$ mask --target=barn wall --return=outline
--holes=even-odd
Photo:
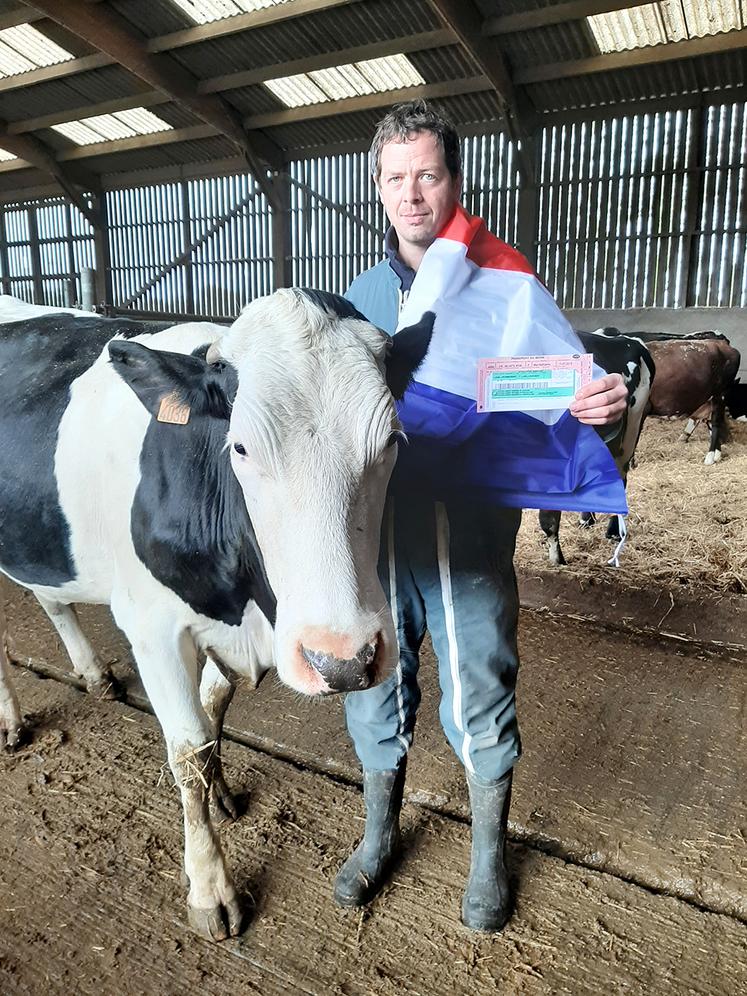
[[[513,144],[502,134],[485,131],[463,139],[465,204],[469,210],[484,217],[492,231],[528,254],[561,307],[576,310],[747,308],[747,103],[736,102],[556,121],[546,125],[536,135],[536,185],[523,189]],[[110,189],[105,196],[112,307],[140,313],[230,318],[251,298],[272,291],[278,278],[342,293],[357,274],[381,258],[381,240],[386,223],[362,152],[299,158],[287,165],[288,217],[287,233],[285,266],[273,266],[273,213],[252,177],[243,172],[148,182],[147,171],[138,186]],[[0,277],[4,291],[38,303],[63,304],[80,299],[79,270],[92,262],[93,234],[87,222],[59,196],[0,205]]]

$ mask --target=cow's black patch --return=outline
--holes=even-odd
[[[76,577],[70,550],[69,527],[60,507],[54,465],[60,421],[69,401],[71,384],[92,365],[112,336],[122,335],[127,337],[152,332],[161,327],[125,319],[81,317],[60,313],[0,325],[0,567],[18,580],[28,584],[60,586]]]
[[[240,487],[232,471],[226,441],[230,410],[238,385],[236,370],[227,364],[208,365],[197,355],[188,356],[113,343],[110,349],[114,365],[151,412],[157,411],[157,398],[175,391],[191,410],[187,425],[173,425],[152,420],[146,434],[141,454],[141,480],[136,493],[131,516],[131,532],[136,553],[150,572],[198,613],[231,625],[240,625],[248,601],[254,601],[273,625],[276,606]]]
[[[606,328],[593,333],[577,331],[577,333],[586,351],[592,353],[595,363],[608,373],[621,373],[629,391],[628,406],[620,421],[611,425],[595,426],[597,432],[607,445],[619,468],[624,481],[633,452],[623,453],[623,443],[626,433],[628,413],[634,402],[641,380],[641,372],[643,363],[648,367],[651,382],[655,374],[655,364],[649,352],[637,337],[627,335],[614,328]]]
[[[344,297],[329,292],[307,288],[298,288],[300,292],[317,306],[330,315],[340,318],[349,318],[366,321],[365,316],[361,313]]]

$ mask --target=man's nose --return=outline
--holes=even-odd
[[[403,196],[405,201],[412,202],[416,202],[422,199],[419,188],[419,184],[417,178],[406,178],[404,182]]]

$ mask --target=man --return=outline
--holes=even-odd
[[[340,906],[364,906],[383,885],[400,840],[399,823],[407,758],[420,697],[417,679],[419,649],[428,626],[438,660],[442,694],[440,717],[446,736],[465,767],[472,812],[472,861],[462,905],[462,922],[474,930],[499,931],[511,913],[504,850],[513,766],[521,753],[514,698],[518,663],[516,638],[519,605],[512,559],[521,511],[463,498],[437,502],[425,487],[390,496],[384,518],[380,570],[397,628],[401,658],[395,674],[375,689],[350,694],[345,701],[348,729],[363,767],[366,820],[364,838],[335,878],[334,896]],[[451,123],[422,101],[396,106],[377,126],[371,150],[371,170],[391,225],[385,237],[386,259],[354,280],[346,296],[371,322],[394,334],[401,309],[429,247],[458,209],[462,182],[459,139]],[[616,373],[593,381],[577,393],[570,412],[585,424],[602,425],[617,421],[626,408],[627,390]],[[402,450],[399,461],[407,465],[408,451]],[[528,268],[525,259],[507,249]]]

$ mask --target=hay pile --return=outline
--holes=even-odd
[[[628,485],[629,535],[619,569],[605,566],[614,546],[605,537],[607,518],[603,517],[591,530],[577,528],[578,515],[564,514],[559,539],[569,567],[561,569],[583,578],[607,576],[616,583],[638,588],[652,583],[668,587],[685,586],[697,591],[702,587],[718,592],[747,593],[747,424],[731,421],[732,439],[724,445],[722,461],[707,468],[702,462],[709,446],[706,426],[699,425],[688,444],[681,439],[685,420],[652,419],[646,421],[637,452],[637,466],[630,472]],[[518,541],[516,558],[517,568],[530,571],[552,569],[548,561],[545,541],[534,512],[526,510]]]

